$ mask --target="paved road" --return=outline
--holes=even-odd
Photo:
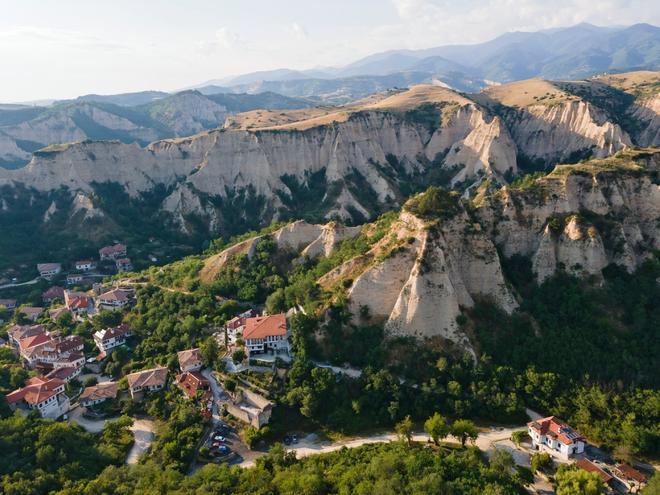
[[[0,290],[8,288],[18,287],[28,285],[32,285],[37,283],[40,279],[40,277],[36,278],[26,282],[18,283],[13,283],[7,284],[0,286]]]

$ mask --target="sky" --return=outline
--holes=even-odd
[[[628,25],[643,21],[660,26],[660,2],[652,0],[180,0],[0,0],[0,103],[69,98],[89,93],[110,94],[151,89],[173,91],[211,80],[254,71],[281,68],[301,69],[344,65],[364,56],[390,49],[417,49],[449,44],[483,42],[509,31],[532,31],[589,22],[598,25]]]

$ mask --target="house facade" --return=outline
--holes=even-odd
[[[129,272],[133,270],[133,266],[131,261],[130,258],[120,258],[116,260],[115,261],[115,265],[118,272]]]
[[[8,310],[13,310],[16,308],[17,304],[17,300],[15,299],[0,299],[0,306],[4,307]]]
[[[65,381],[55,378],[33,377],[28,380],[24,387],[7,394],[6,399],[13,411],[19,408],[25,410],[35,410],[39,411],[40,415],[45,418],[57,419],[69,410],[69,399],[65,393]]]
[[[163,389],[166,383],[168,371],[166,367],[159,367],[131,373],[127,377],[128,386],[131,397],[135,399],[137,394],[141,393],[149,393]]]
[[[80,404],[85,407],[88,407],[99,404],[109,399],[115,399],[118,391],[118,384],[115,382],[103,382],[93,386],[85,388],[79,398]]]
[[[127,324],[123,324],[118,326],[101,330],[94,333],[93,338],[97,348],[98,348],[101,353],[106,353],[110,350],[126,343],[126,338],[133,334]]]
[[[44,303],[50,303],[57,299],[63,300],[64,296],[65,288],[57,286],[53,286],[48,289],[42,293],[42,299]]]
[[[95,262],[91,260],[81,260],[75,262],[74,266],[76,271],[88,271],[92,270],[96,268],[96,262]]]
[[[41,277],[47,280],[49,280],[53,278],[61,272],[62,268],[60,263],[42,263],[37,265],[37,269]]]
[[[243,333],[243,337],[249,355],[256,353],[263,353],[267,351],[282,352],[289,353],[289,347],[287,333],[287,324],[285,314],[277,314],[274,315],[246,318]]]
[[[84,293],[65,290],[64,293],[64,298],[65,306],[72,314],[80,316],[88,313],[91,305],[91,298]]]
[[[115,260],[121,258],[126,257],[127,252],[127,248],[124,244],[119,243],[114,245],[102,247],[99,251],[99,256],[101,260]]]
[[[547,452],[562,459],[568,459],[584,452],[586,441],[583,436],[568,425],[554,416],[545,418],[530,422],[527,425],[533,448],[538,450]]]
[[[80,283],[84,280],[84,276],[82,274],[78,273],[74,273],[72,274],[68,274],[66,278],[66,284],[69,285],[74,285]]]
[[[117,288],[118,289],[113,289],[98,296],[98,306],[105,309],[116,309],[121,308],[129,304],[131,300],[130,295],[125,291],[121,289]]]

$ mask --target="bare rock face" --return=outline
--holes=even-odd
[[[161,105],[157,103],[152,105],[151,116],[168,126],[178,136],[187,136],[198,133],[210,128],[219,127],[223,125],[228,114],[227,108],[216,103],[197,92],[189,91],[180,93],[170,97]]]
[[[605,157],[631,145],[630,137],[616,124],[608,120],[606,114],[587,102],[570,100],[552,105],[533,105],[520,110],[508,123],[519,150],[529,158],[545,160],[567,160],[573,155],[591,151],[595,157]]]
[[[451,219],[433,225],[404,211],[393,229],[394,233],[374,247],[370,255],[372,260],[355,279],[348,292],[349,310],[355,315],[361,314],[365,306],[372,320],[385,322],[386,331],[393,335],[410,335],[423,338],[440,336],[468,349],[468,338],[460,331],[456,320],[462,309],[474,306],[474,298],[490,298],[509,313],[517,307],[516,300],[505,283],[495,246],[478,226],[474,226],[463,210]]]
[[[633,119],[641,123],[640,130],[635,137],[638,144],[643,147],[654,146],[660,146],[660,95],[656,94],[635,104],[630,112]]]
[[[477,212],[483,227],[492,233],[495,242],[507,257],[517,254],[532,257],[534,270],[539,280],[547,278],[559,267],[576,274],[598,275],[603,267],[613,262],[632,270],[639,266],[653,249],[660,247],[660,230],[657,225],[660,214],[660,188],[644,170],[654,171],[660,155],[656,152],[629,152],[590,165],[560,166],[554,172],[526,188],[505,188],[483,202]]]

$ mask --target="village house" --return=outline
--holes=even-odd
[[[66,290],[64,293],[64,298],[65,306],[72,314],[80,316],[81,315],[87,314],[92,306],[92,300],[86,293]]]
[[[577,432],[572,428],[554,416],[545,418],[534,421],[528,423],[528,433],[531,438],[533,448],[541,451],[545,451],[553,455],[563,459],[567,459],[576,455],[584,452],[586,440]]]
[[[104,247],[99,250],[99,255],[101,260],[115,260],[121,258],[126,257],[127,251],[127,247],[120,243]]]
[[[246,318],[243,334],[243,338],[249,355],[256,353],[263,353],[267,351],[274,351],[278,353],[282,351],[289,353],[289,346],[287,336],[287,324],[285,314],[276,314],[274,315]]]
[[[10,345],[16,349],[19,349],[19,345],[21,340],[28,337],[32,337],[37,335],[46,333],[45,326],[38,324],[36,325],[11,325],[7,331]]]
[[[117,272],[129,272],[133,270],[133,266],[131,261],[130,258],[120,258],[115,261],[115,265],[117,270]]]
[[[197,371],[201,369],[203,365],[201,353],[199,347],[194,349],[185,350],[177,353],[180,368],[182,372]]]
[[[648,477],[628,464],[617,464],[614,469],[614,474],[620,479],[621,479],[630,491],[638,491],[646,485],[648,481]]]
[[[69,285],[74,285],[80,283],[84,280],[84,275],[83,275],[79,273],[71,273],[73,274],[68,274],[66,278],[66,284]]]
[[[8,310],[13,310],[15,309],[17,304],[17,300],[15,299],[0,299],[0,306],[5,308]]]
[[[49,304],[57,299],[64,300],[64,294],[65,288],[58,286],[52,286],[42,293],[42,301],[47,304]]]
[[[67,383],[81,374],[82,370],[82,367],[61,367],[56,369],[55,369],[47,374],[45,378],[52,379],[58,379],[63,381]]]
[[[30,321],[34,322],[44,313],[44,308],[40,307],[21,306],[18,311],[26,317]]]
[[[133,399],[139,398],[140,394],[161,390],[166,384],[168,371],[166,367],[158,367],[152,369],[144,370],[132,373],[127,375],[127,379],[129,391]]]
[[[131,300],[130,295],[125,291],[121,289],[117,288],[118,289],[113,289],[100,295],[97,300],[99,308],[108,309],[116,309],[121,308],[129,304]]]
[[[80,352],[73,352],[66,354],[59,354],[56,359],[51,363],[54,369],[66,368],[71,367],[80,368],[84,367],[86,360],[84,354]]]
[[[7,394],[6,399],[12,410],[20,409],[37,410],[45,418],[57,419],[69,410],[69,399],[65,393],[65,382],[56,378],[33,377],[28,380],[24,387]]]
[[[83,340],[78,336],[68,336],[64,338],[45,332],[32,336],[21,339],[19,343],[19,353],[28,366],[49,369],[54,369],[66,367],[72,367],[83,368],[85,361],[82,351],[84,347]]]
[[[93,386],[85,388],[79,398],[79,402],[82,406],[87,407],[99,404],[109,399],[115,399],[118,391],[118,384],[115,382],[103,382]]]
[[[62,268],[60,263],[43,263],[37,265],[37,269],[41,277],[47,280],[49,280],[53,278],[61,272]]]
[[[208,408],[212,407],[212,394],[209,382],[199,371],[191,371],[189,372],[184,372],[176,376],[176,384],[184,393],[189,399],[194,400],[198,398]]]
[[[265,425],[269,422],[272,411],[273,405],[270,401],[260,395],[253,392],[246,388],[238,387],[231,401],[226,404],[227,411],[233,416],[240,420],[253,426],[258,429]]]
[[[101,354],[106,355],[108,351],[126,343],[126,338],[132,335],[132,333],[128,325],[122,324],[115,327],[100,330],[94,333],[93,338],[95,343]]]
[[[75,270],[85,272],[83,271],[88,271],[92,270],[96,268],[96,262],[95,262],[91,260],[83,260],[79,261],[76,261],[74,264]]]
[[[55,343],[53,339],[47,332],[44,332],[33,336],[22,338],[19,342],[19,353],[21,357],[29,367],[34,367],[38,364],[52,363],[55,358]]]

